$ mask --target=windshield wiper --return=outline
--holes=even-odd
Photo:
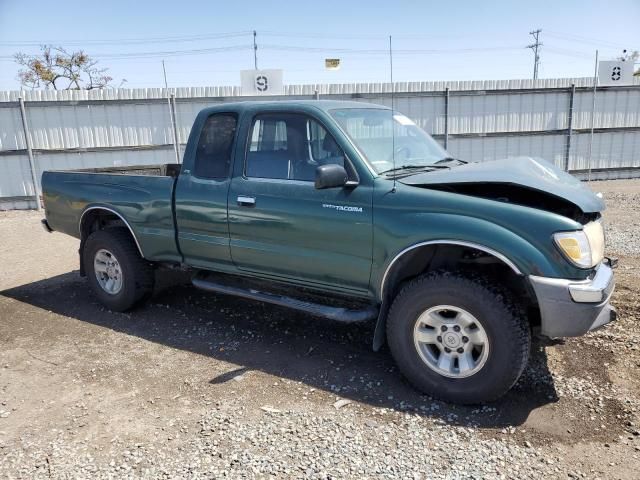
[[[436,169],[451,168],[446,165],[437,165],[433,164],[429,165],[424,165],[410,164],[408,165],[404,165],[390,169],[380,172],[380,174],[387,174],[396,172],[404,170],[415,170],[420,169],[429,170]]]
[[[453,162],[458,162],[461,164],[465,164],[469,163],[467,161],[452,157],[445,157],[435,162],[435,165]]]

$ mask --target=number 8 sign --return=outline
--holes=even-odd
[[[628,85],[633,83],[633,62],[617,61],[600,61],[598,67],[598,81],[600,86]]]

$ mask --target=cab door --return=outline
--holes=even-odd
[[[239,175],[237,169],[229,189],[229,229],[232,260],[240,270],[310,285],[332,286],[339,291],[367,292],[372,261],[372,185],[362,182],[356,186],[333,188],[319,190],[314,187],[315,171],[317,165],[331,163],[343,165],[352,176],[357,174],[335,139],[318,119],[298,113],[280,112],[259,113],[248,120],[248,140],[245,151],[237,154],[245,162]]]
[[[185,161],[177,182],[175,196],[175,208],[178,243],[185,262],[196,267],[220,270],[234,270],[229,247],[229,233],[227,213],[227,202],[230,183],[230,175],[238,122],[238,115],[233,112],[220,112],[196,119],[192,134],[199,137],[188,139],[190,148],[185,153]]]

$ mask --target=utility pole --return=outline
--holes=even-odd
[[[535,43],[529,45],[525,48],[531,48],[534,53],[534,62],[533,79],[536,80],[538,79],[538,69],[540,57],[539,54],[539,47],[544,46],[539,40],[539,36],[542,30],[541,29],[537,29],[528,33],[535,39]]]
[[[256,70],[258,69],[257,54],[257,48],[258,50],[256,38],[257,34],[257,33],[254,29],[253,34],[253,40],[254,60],[254,69]]]

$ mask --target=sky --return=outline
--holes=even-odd
[[[98,60],[114,79],[113,85],[133,88],[160,87],[164,85],[162,62],[164,58],[169,87],[240,85],[240,70],[254,67],[253,34],[256,30],[258,68],[283,68],[285,84],[378,82],[388,81],[390,76],[388,49],[391,34],[393,50],[393,75],[395,81],[470,80],[532,78],[533,52],[525,47],[534,42],[529,32],[539,28],[541,41],[539,78],[593,76],[595,49],[602,59],[613,59],[625,49],[640,50],[640,0],[600,1],[579,0],[495,1],[348,1],[324,0],[320,2],[263,0],[221,1],[110,0],[104,3],[81,0],[0,0],[0,90],[16,90],[21,87],[17,78],[18,67],[11,58],[16,52],[37,53],[42,43],[62,46],[68,50],[83,50]],[[324,58],[341,58],[340,70],[325,70]]]

